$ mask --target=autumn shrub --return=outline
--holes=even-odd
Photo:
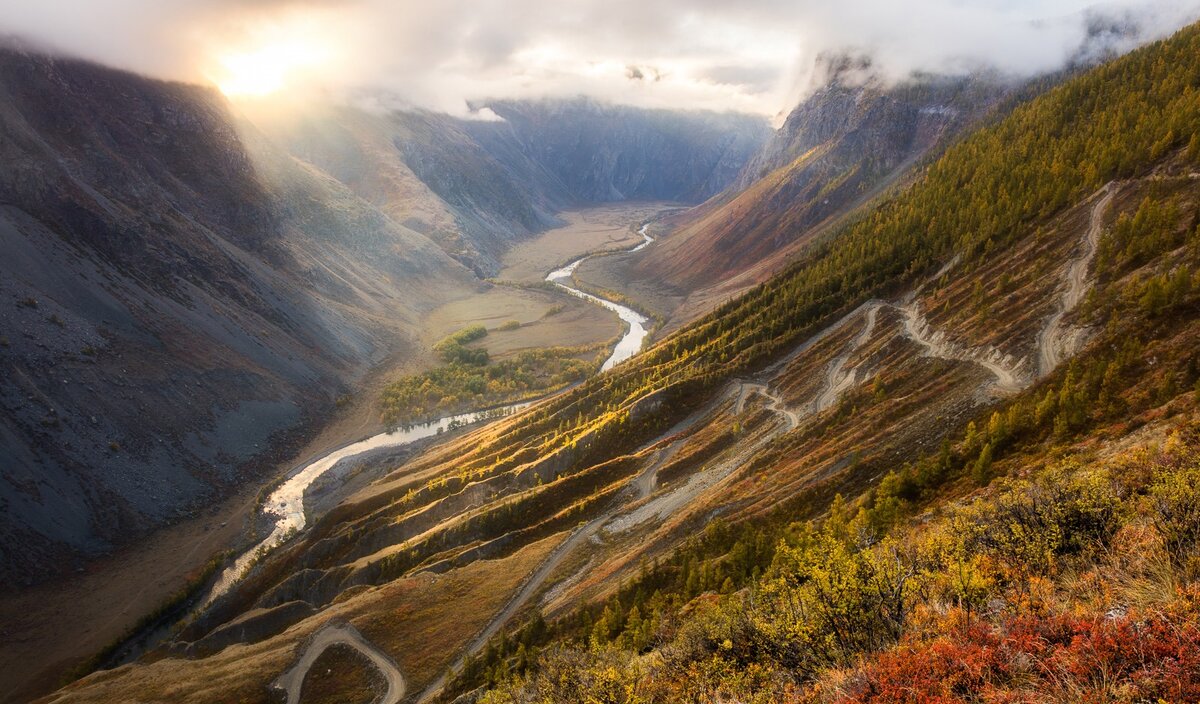
[[[1180,462],[1179,466],[1169,466],[1161,468],[1156,475],[1149,491],[1149,513],[1151,521],[1163,539],[1166,550],[1174,565],[1194,575],[1197,571],[1197,556],[1200,549],[1200,463],[1194,456]]]
[[[1182,702],[1200,699],[1200,630],[1194,613],[1174,617],[1161,614],[1122,617],[1054,615],[1015,615],[996,625],[980,623],[922,642],[905,642],[901,647],[873,658],[858,674],[853,691],[841,701],[876,704],[931,702],[968,702],[1155,701]]]
[[[589,651],[565,647],[553,649],[543,654],[538,670],[518,687],[491,691],[480,698],[480,704],[536,704],[555,702],[577,702],[591,704],[648,704],[651,700],[640,690],[645,686],[637,684],[645,679],[637,661],[628,654],[615,649],[602,649]]]
[[[868,548],[836,538],[834,530],[806,528],[794,543],[779,546],[772,569],[747,598],[744,610],[749,632],[759,650],[781,665],[800,673],[809,673],[823,667],[848,663],[862,653],[886,647],[898,640],[903,631],[917,581],[917,565],[911,557],[903,554],[898,544],[890,540]]]
[[[1061,558],[1082,553],[1106,544],[1119,526],[1121,503],[1116,486],[1106,472],[1095,470],[1072,471],[1071,466],[1051,470],[1034,481],[1008,481],[994,498],[984,498],[959,511],[953,520],[953,531],[959,536],[966,552],[986,554],[1005,566],[1010,575],[1049,574],[1056,572]]]

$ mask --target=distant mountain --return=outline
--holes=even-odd
[[[0,50],[0,365],[0,576],[9,585],[75,566],[71,556],[96,554],[212,500],[251,472],[268,467],[298,428],[317,419],[360,373],[400,347],[424,310],[478,286],[473,277],[424,236],[398,224],[338,182],[296,161],[253,132],[240,132],[222,96],[209,89],[155,81],[77,61],[61,60]]]
[[[380,115],[348,106],[286,114],[251,115],[249,121],[296,157],[320,169],[403,224],[430,237],[456,259],[485,276],[497,273],[501,254],[516,240],[558,224],[554,214],[569,207],[628,200],[661,200],[699,202],[727,187],[770,134],[764,120],[750,116],[646,110],[581,99],[565,101],[497,101],[484,104],[502,120],[463,120],[425,111],[399,110]]]
[[[654,110],[612,105],[585,98],[569,100],[491,101],[480,103],[503,120],[465,122],[464,129],[504,164],[519,164],[522,157],[550,176],[576,203],[599,203],[629,200],[661,200],[698,203],[726,188],[771,134],[765,119],[745,115]]]

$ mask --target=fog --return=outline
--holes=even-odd
[[[350,95],[462,114],[469,100],[502,97],[586,95],[641,106],[746,111],[778,117],[811,88],[814,60],[824,52],[850,52],[871,57],[874,68],[887,78],[902,78],[914,71],[953,72],[985,67],[1020,76],[1050,70],[1082,55],[1123,50],[1168,33],[1200,15],[1200,0],[1121,0],[1100,4],[1075,0],[862,0],[854,3],[823,0],[557,0],[448,0],[412,2],[373,0],[108,0],[104,2],[0,0],[0,32],[69,54],[163,78],[215,83],[228,90]]]

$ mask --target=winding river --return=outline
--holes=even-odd
[[[509,414],[528,407],[532,401],[487,410],[443,417],[431,422],[382,433],[345,446],[314,461],[289,476],[264,502],[261,512],[273,522],[272,529],[265,539],[238,557],[232,565],[225,569],[200,604],[202,609],[228,591],[239,581],[258,558],[287,540],[305,527],[304,496],[311,483],[341,462],[380,450],[397,448],[456,428]],[[602,306],[615,313],[629,327],[599,371],[605,371],[637,354],[648,334],[646,317],[623,305],[582,291],[571,285],[573,274],[581,263],[598,254],[589,254],[573,261],[569,264],[548,274],[545,279],[572,295]],[[654,240],[646,233],[648,222],[637,231],[643,241],[625,252],[639,252]]]
[[[554,284],[572,295],[602,306],[616,313],[628,328],[609,357],[602,365],[600,371],[606,371],[623,361],[630,358],[639,352],[648,333],[645,325],[650,321],[646,317],[627,307],[607,299],[586,293],[570,285],[574,274],[580,264],[598,254],[590,254],[575,260],[563,267],[549,273],[545,280]],[[639,229],[638,233],[644,241],[625,252],[630,253],[641,251],[654,240],[646,233],[648,222]]]

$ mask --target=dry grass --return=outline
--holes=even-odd
[[[372,663],[354,649],[336,642],[324,651],[313,664],[303,683],[300,704],[371,704],[386,688],[386,682]]]

